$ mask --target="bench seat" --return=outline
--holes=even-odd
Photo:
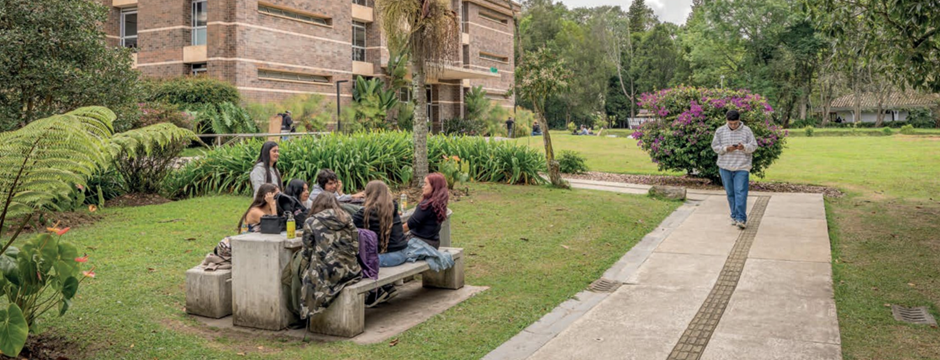
[[[232,274],[231,270],[223,269],[212,271],[205,271],[200,265],[186,271],[186,313],[218,319],[232,314],[232,286],[231,282]]]
[[[394,267],[380,268],[378,280],[366,278],[355,284],[345,287],[341,293],[335,298],[329,307],[322,312],[313,316],[310,320],[308,330],[315,333],[346,337],[354,337],[364,331],[365,296],[370,291],[377,288],[418,274],[422,274],[423,287],[450,289],[456,290],[464,287],[464,268],[463,249],[442,247],[439,251],[452,253],[455,264],[452,268],[438,272],[432,271],[426,261],[419,261]]]

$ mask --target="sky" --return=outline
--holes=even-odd
[[[669,22],[681,25],[686,21],[688,15],[691,11],[691,6],[692,0],[645,0],[647,6],[651,8],[661,21]],[[586,7],[591,7],[607,5],[619,5],[623,10],[627,10],[632,2],[632,0],[558,0],[569,8]]]

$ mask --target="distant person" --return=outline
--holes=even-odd
[[[837,116],[836,120],[835,121],[836,123],[840,123],[840,125],[843,121],[844,120],[840,117],[842,116]]]
[[[322,192],[329,192],[334,194],[338,201],[343,202],[351,202],[357,199],[361,199],[365,197],[365,193],[363,192],[351,195],[343,193],[343,183],[338,178],[336,173],[329,169],[321,169],[316,178],[316,183],[308,196],[313,197],[317,196]]]
[[[312,200],[307,182],[299,179],[293,179],[286,185],[285,193],[297,199],[306,209],[310,209],[312,204]]]
[[[589,135],[589,131],[585,125],[582,125],[581,127],[581,131],[580,135]]]
[[[731,212],[732,224],[743,230],[746,228],[747,218],[746,209],[749,184],[749,172],[752,167],[753,152],[758,148],[755,138],[750,128],[743,124],[737,111],[731,110],[726,113],[726,124],[716,130],[711,146],[718,155],[717,165],[718,165],[721,179],[726,192]]]
[[[534,121],[532,127],[532,136],[542,135],[539,123],[536,121]]]
[[[295,132],[295,127],[293,126],[293,122],[290,111],[286,110],[284,113],[278,114],[282,117],[281,127],[280,131],[282,134]],[[282,136],[281,138],[284,142],[290,138],[286,136]]]
[[[278,189],[282,189],[282,183],[281,176],[276,166],[279,156],[279,148],[277,142],[269,141],[263,144],[261,151],[257,160],[249,175],[249,178],[253,188],[253,194],[257,194],[259,187],[263,184],[274,184]]]
[[[507,127],[508,137],[511,138],[513,137],[513,131],[514,121],[512,117],[509,117],[506,122],[505,121]]]

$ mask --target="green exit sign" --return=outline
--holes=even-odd
[[[498,73],[498,69],[495,67],[491,67],[490,70],[491,73]]]

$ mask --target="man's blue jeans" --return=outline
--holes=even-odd
[[[719,169],[722,182],[726,192],[730,209],[731,209],[731,216],[734,220],[747,223],[747,215],[746,211],[749,182],[749,171],[731,171],[723,169]]]

